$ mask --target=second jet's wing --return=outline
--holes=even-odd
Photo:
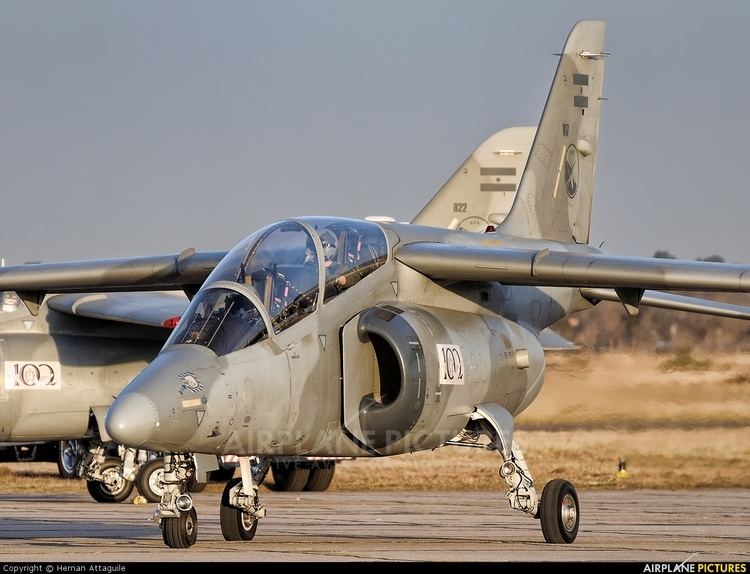
[[[177,292],[128,292],[124,293],[91,293],[55,295],[48,298],[47,303],[50,309],[70,315],[133,324],[169,328],[174,327],[187,306],[188,300],[184,294]]]
[[[83,292],[90,291],[159,290],[180,288],[185,285],[201,284],[227,252],[209,252],[197,253],[191,249],[177,255],[123,258],[117,259],[18,265],[0,268],[0,291],[35,292]]]
[[[18,265],[0,268],[0,291],[15,291],[32,314],[36,315],[46,293],[70,293],[116,291],[155,291],[181,289],[190,294],[195,293],[218,263],[222,260],[227,252],[197,252],[189,248],[178,255],[172,255],[54,263]]]

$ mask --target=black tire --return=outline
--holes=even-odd
[[[321,492],[328,489],[333,479],[335,472],[335,462],[331,462],[329,463],[325,463],[319,467],[316,467],[310,470],[309,478],[304,488],[307,491]]]
[[[180,513],[180,516],[173,518],[162,518],[160,525],[164,543],[171,548],[188,548],[194,545],[197,539],[197,513],[194,507],[190,511]]]
[[[546,484],[541,497],[540,516],[543,534],[546,542],[556,544],[570,544],[575,540],[578,532],[580,519],[580,509],[576,490],[570,482],[559,479],[554,479]]]
[[[90,495],[95,501],[105,503],[117,503],[126,500],[132,492],[134,484],[132,481],[124,480],[120,474],[121,460],[116,458],[108,458],[101,464],[100,473],[103,477],[116,472],[120,478],[116,478],[117,487],[113,489],[107,486],[104,482],[94,481],[87,481],[87,488]]]
[[[225,468],[221,466],[219,469],[212,471],[208,472],[208,477],[210,481],[223,482],[230,480],[233,478],[236,468],[234,467]]]
[[[141,467],[136,478],[135,485],[139,494],[148,500],[149,502],[156,503],[160,502],[163,490],[161,483],[161,478],[163,475],[163,466],[164,462],[163,458],[157,458],[148,462]]]
[[[79,462],[80,462],[83,451],[83,446],[80,441],[74,439],[59,441],[57,447],[57,455],[56,459],[59,476],[64,479],[70,479],[77,478],[76,469]]]
[[[229,492],[233,487],[241,482],[242,478],[237,478],[229,481],[226,485],[222,495],[220,509],[220,523],[222,534],[225,540],[230,541],[249,541],[254,538],[257,528],[258,520],[249,516],[241,510],[230,505],[229,500]]]
[[[193,478],[188,482],[188,492],[194,493],[198,493],[203,491],[206,487],[208,483],[203,483],[199,482]]]
[[[310,469],[302,467],[294,463],[278,463],[272,465],[272,472],[276,491],[295,492],[304,490],[310,475]]]

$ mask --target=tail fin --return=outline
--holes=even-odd
[[[514,127],[499,131],[487,138],[466,160],[417,215],[411,223],[439,227],[484,232],[489,224],[498,225],[507,216],[516,195],[518,183],[524,170],[536,127]]]
[[[603,50],[605,23],[598,21],[579,21],[572,30],[560,58],[558,66],[524,173],[511,211],[499,229],[502,233],[519,237],[549,239],[568,242],[587,243],[589,239],[590,223],[602,88],[605,54]]]

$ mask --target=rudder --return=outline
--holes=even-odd
[[[574,26],[565,44],[523,176],[511,211],[499,229],[502,233],[518,237],[548,239],[567,242],[588,243],[589,237],[604,65],[604,59],[607,54],[603,52],[605,23],[601,21],[580,21]]]

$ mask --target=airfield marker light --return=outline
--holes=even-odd
[[[631,475],[627,469],[626,460],[621,457],[618,464],[618,471],[616,475],[618,479],[624,479],[629,477]]]
[[[162,327],[169,329],[174,329],[177,325],[181,317],[179,316],[174,316],[164,320],[162,323]]]

